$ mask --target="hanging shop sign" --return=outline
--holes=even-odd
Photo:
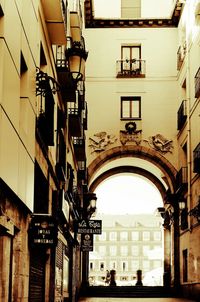
[[[78,234],[101,234],[102,232],[102,221],[100,220],[86,220],[85,219],[75,222],[75,230],[76,230]]]
[[[81,234],[81,249],[84,253],[84,251],[90,252],[88,251],[93,251],[93,234]]]
[[[29,231],[29,241],[31,245],[44,246],[42,247],[46,246],[48,247],[55,246],[57,243],[57,224],[55,220],[56,219],[49,215],[46,215],[34,214],[31,221]]]

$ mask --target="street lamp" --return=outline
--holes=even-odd
[[[85,205],[84,209],[86,213],[86,216],[90,218],[95,211],[96,211],[96,207],[97,197],[95,193],[91,192],[88,192],[84,194],[84,197]]]
[[[67,48],[65,52],[68,63],[69,70],[71,74],[73,79],[76,83],[84,78],[85,68],[85,62],[87,58],[88,54],[88,52],[86,52],[85,47],[84,39],[82,37],[81,41],[72,41],[71,37],[69,37],[69,38],[71,42],[71,47]]]

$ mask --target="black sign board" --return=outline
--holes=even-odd
[[[81,234],[81,250],[84,251],[93,251],[93,234]]]
[[[32,218],[29,230],[29,241],[31,245],[44,246],[42,247],[46,246],[48,247],[55,246],[57,243],[57,224],[55,220],[52,216],[48,215],[38,215],[36,214],[32,216]]]
[[[101,234],[102,232],[102,221],[100,220],[84,220],[84,219],[77,222],[76,223],[75,228],[78,234]]]

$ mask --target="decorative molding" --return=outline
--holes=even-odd
[[[118,139],[114,135],[106,134],[108,133],[103,131],[98,133],[97,133],[92,136],[94,137],[89,137],[89,143],[90,141],[89,147],[92,149],[91,154],[94,152],[101,152],[107,150],[110,145],[115,143],[117,140]]]
[[[135,143],[136,145],[140,145],[142,138],[141,140],[141,136],[142,130],[137,130],[137,126],[135,122],[130,122],[125,124],[125,129],[127,130],[120,130],[120,141],[122,145],[126,145],[126,143]]]
[[[168,152],[172,153],[173,145],[173,141],[171,140],[166,139],[163,135],[159,134],[157,134],[155,135],[150,137],[146,140],[145,140],[149,145],[151,147],[157,151],[158,151],[162,153],[166,153]]]

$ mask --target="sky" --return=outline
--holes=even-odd
[[[97,214],[113,214],[117,215],[122,214],[142,214],[140,213],[153,214],[157,207],[163,207],[163,202],[160,193],[153,183],[149,181],[144,177],[138,175],[128,174],[120,174],[108,178],[101,183],[96,189],[95,192],[97,196]]]
[[[162,17],[169,17],[170,14],[174,3],[174,0],[141,0],[142,13],[142,17],[145,18]],[[94,0],[94,4],[95,8],[94,10],[96,19],[97,18],[119,18],[121,14],[121,0]]]

